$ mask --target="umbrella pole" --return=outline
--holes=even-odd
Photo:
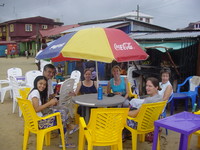
[[[99,84],[98,73],[98,65],[97,61],[95,61],[96,65],[95,64],[96,68],[96,74],[97,86],[97,90],[99,86],[98,82]]]

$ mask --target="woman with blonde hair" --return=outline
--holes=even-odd
[[[128,94],[128,81],[126,77],[122,77],[120,74],[121,72],[121,68],[117,65],[116,65],[112,68],[111,72],[112,71],[113,78],[108,82],[107,91],[108,94],[112,92],[113,92],[113,94],[119,95],[123,96],[125,100],[124,101],[123,105],[121,106],[126,107],[130,106],[129,105]]]

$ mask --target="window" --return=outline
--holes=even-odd
[[[143,22],[143,18],[139,18],[141,22],[142,20]]]
[[[3,27],[3,32],[6,32],[6,27]]]
[[[14,25],[12,24],[10,24],[10,32],[14,32]]]
[[[42,25],[42,29],[47,29],[49,27],[46,25]]]
[[[32,31],[32,24],[25,24],[25,31]]]
[[[150,23],[150,18],[146,18],[146,22],[149,23]]]
[[[200,24],[195,24],[195,29],[200,29]]]

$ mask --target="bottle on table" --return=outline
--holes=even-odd
[[[98,100],[102,100],[103,98],[103,89],[100,85],[98,88],[98,98],[97,96]]]
[[[196,110],[197,103],[195,103],[192,109],[192,113],[194,113]]]

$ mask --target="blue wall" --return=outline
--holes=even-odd
[[[5,49],[7,49],[7,46],[5,45],[0,45],[0,56],[6,56],[5,53]]]

